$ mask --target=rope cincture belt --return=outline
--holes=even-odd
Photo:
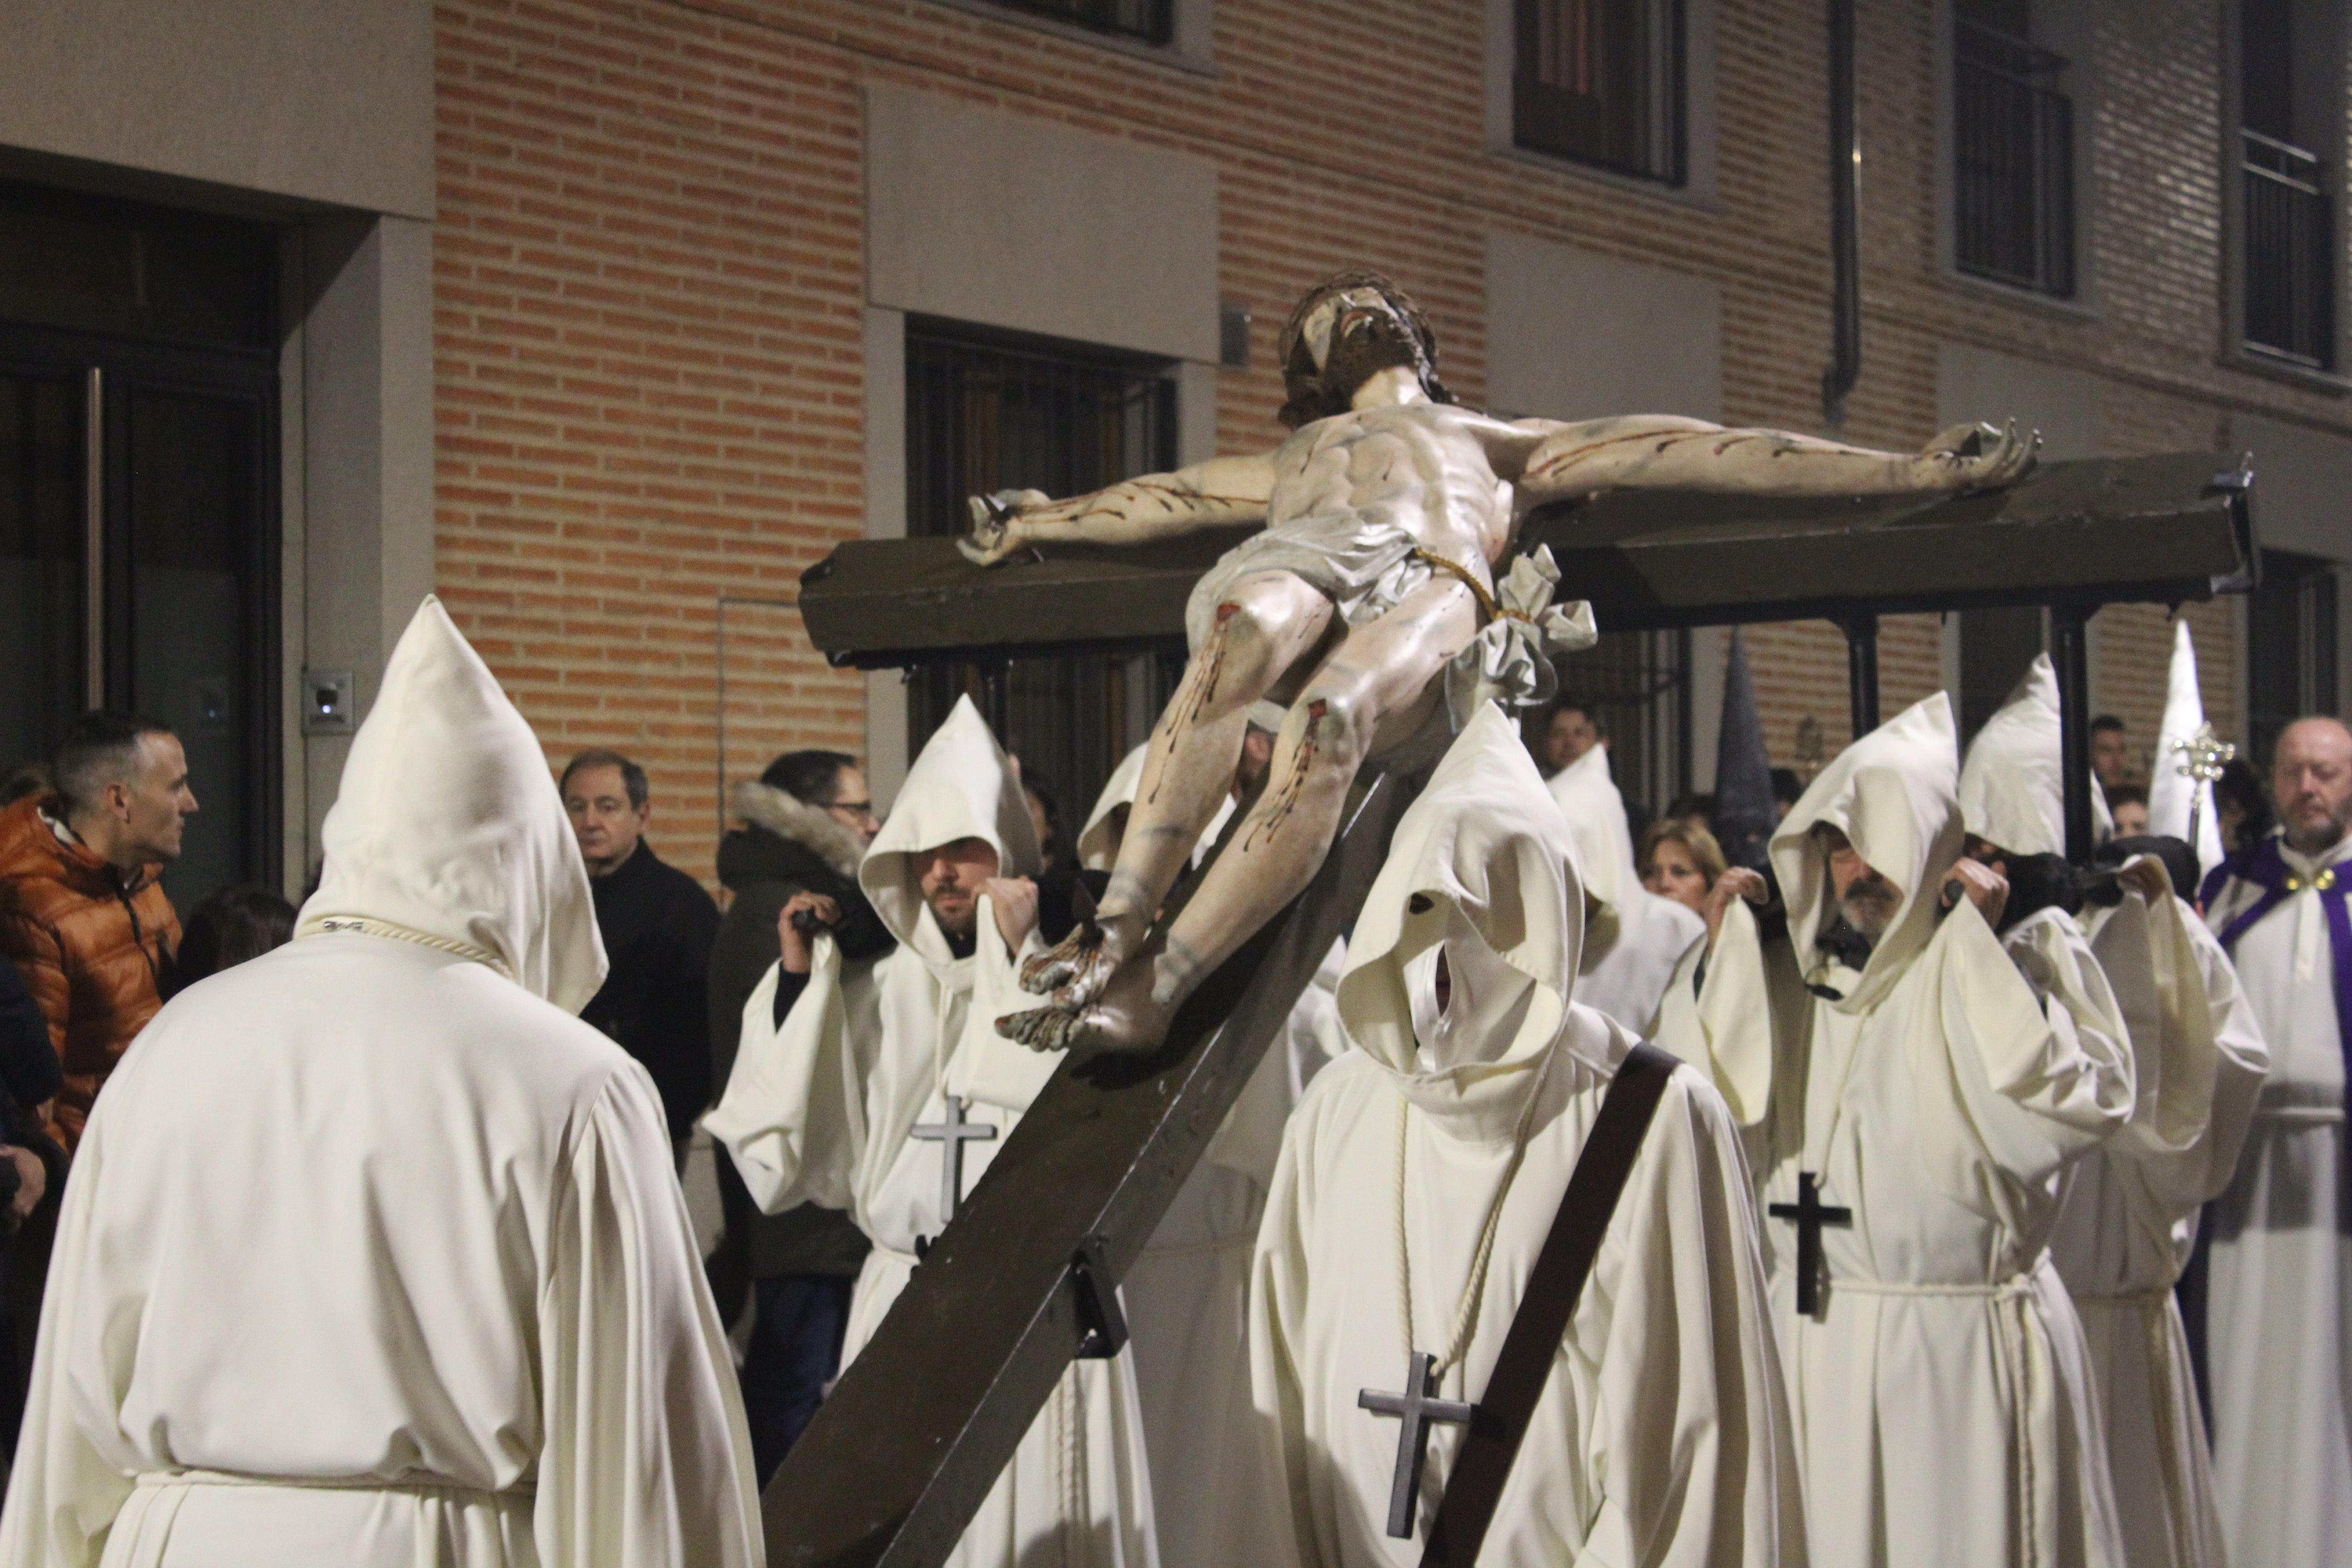
[[[374,917],[330,913],[307,920],[295,934],[297,938],[313,933],[361,933],[418,945],[486,965],[510,981],[517,977],[504,958],[488,949]]]
[[[1516,620],[1531,625],[1535,624],[1531,617],[1506,608],[1498,603],[1490,588],[1473,572],[1450,559],[1416,545],[1407,558],[1422,563],[1434,572],[1454,577],[1470,589],[1475,598],[1484,622],[1504,619]]]

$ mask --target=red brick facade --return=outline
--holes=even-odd
[[[716,616],[721,595],[789,601],[798,571],[865,525],[862,87],[881,81],[1213,159],[1220,173],[1220,294],[1255,311],[1252,369],[1222,373],[1218,440],[1233,449],[1276,438],[1273,334],[1300,286],[1336,265],[1373,264],[1404,280],[1435,319],[1452,384],[1475,403],[1486,379],[1484,236],[1501,229],[1707,276],[1723,290],[1725,416],[1732,421],[1817,430],[1830,318],[1822,7],[1764,0],[1717,5],[1717,199],[1709,206],[1495,153],[1487,146],[1484,0],[1216,0],[1213,75],[935,0],[446,0],[437,10],[439,199],[436,329],[440,592],[557,754],[593,742],[632,750],[653,770],[666,854],[707,874],[718,805]],[[2224,445],[2233,411],[2352,429],[2336,398],[2222,363],[2221,12],[2200,0],[2099,0],[2089,102],[2088,308],[2054,307],[1955,278],[1938,259],[1937,5],[1909,0],[1862,7],[1865,371],[1848,408],[1851,439],[1908,447],[1936,427],[1937,346],[1960,342],[2098,374],[2100,447],[2115,454]],[[863,750],[864,688],[810,652],[785,611],[730,609],[728,775],[789,742]],[[1843,661],[1834,633],[1817,624],[1756,629],[1752,641],[1774,752],[1785,760],[1808,714],[1832,750],[1846,738]],[[2169,637],[2159,610],[2104,614],[2098,700],[2153,738]],[[1884,686],[1889,710],[1942,682],[1938,627],[1917,616],[1885,627]],[[2194,610],[2209,707],[2226,731],[2240,706],[2231,606]]]

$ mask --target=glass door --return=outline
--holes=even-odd
[[[52,755],[67,721],[84,706],[89,691],[83,633],[86,478],[84,391],[71,375],[30,371],[0,362],[0,772]]]

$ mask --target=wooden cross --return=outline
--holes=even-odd
[[[1820,1201],[1818,1177],[1814,1173],[1800,1173],[1798,1203],[1769,1205],[1770,1216],[1793,1222],[1798,1229],[1796,1308],[1801,1316],[1813,1316],[1819,1308],[1819,1283],[1824,1268],[1820,1230],[1825,1226],[1850,1229],[1853,1218],[1851,1208],[1822,1205]]]
[[[1412,1537],[1431,1426],[1437,1423],[1469,1425],[1476,1410],[1473,1404],[1435,1399],[1434,1356],[1426,1352],[1412,1352],[1402,1394],[1366,1389],[1359,1392],[1359,1406],[1376,1414],[1397,1415],[1401,1423],[1386,1532],[1391,1538],[1409,1539]]]
[[[946,1109],[942,1123],[915,1125],[910,1131],[911,1138],[941,1142],[940,1218],[942,1226],[952,1220],[961,1199],[964,1144],[969,1142],[984,1142],[997,1139],[1000,1129],[991,1124],[968,1122],[963,1117],[968,1102],[961,1096],[944,1095]]]

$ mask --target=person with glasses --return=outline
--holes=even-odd
[[[856,867],[880,827],[867,782],[852,755],[812,748],[781,754],[757,779],[738,785],[731,805],[742,826],[725,834],[716,857],[719,877],[733,895],[712,945],[708,984],[713,1098],[724,1096],[737,1057],[744,1005],[782,949],[784,967],[806,973],[815,925],[831,931],[848,960],[871,959],[895,943],[856,882]],[[837,1373],[851,1293],[869,1244],[845,1213],[805,1204],[772,1216],[761,1214],[723,1147],[716,1152],[726,1231],[709,1268],[721,1313],[731,1323],[754,1294],[758,1310],[742,1370],[743,1393],[760,1482],[763,1486],[818,1406],[824,1386]]]

